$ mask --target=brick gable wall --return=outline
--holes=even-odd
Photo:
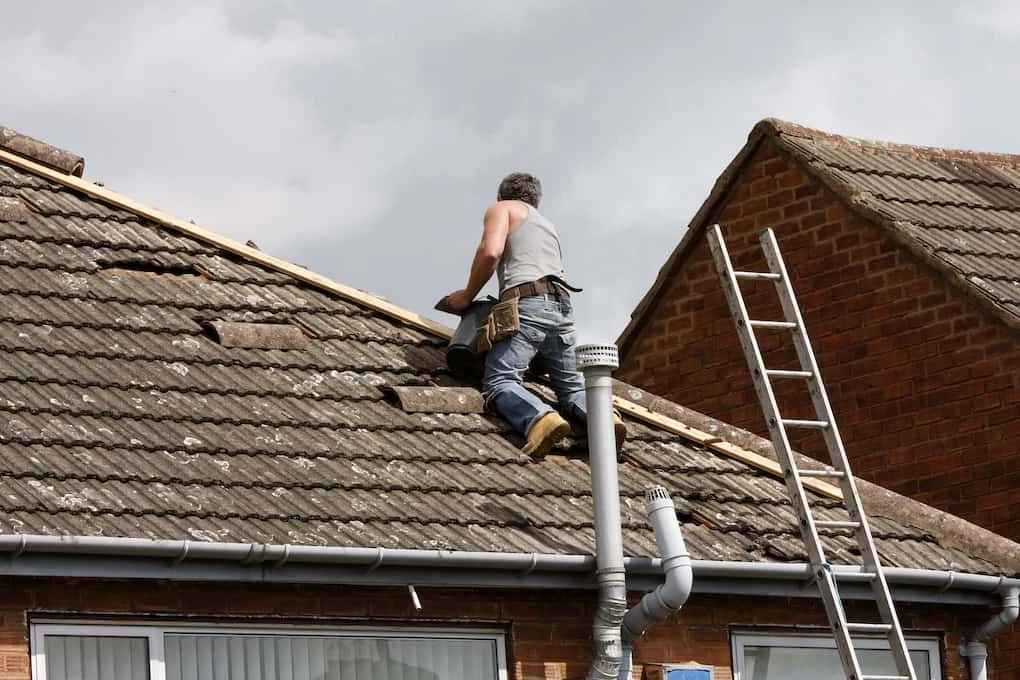
[[[590,657],[594,592],[585,591],[458,590],[420,587],[423,610],[415,613],[404,588],[325,586],[240,585],[173,582],[119,582],[0,578],[0,680],[30,680],[28,621],[34,617],[86,616],[175,617],[217,617],[227,624],[284,622],[311,625],[456,625],[499,628],[507,632],[510,676],[513,680],[583,680]],[[658,680],[661,663],[694,661],[714,666],[717,680],[732,679],[730,637],[732,630],[772,626],[825,626],[824,614],[817,601],[694,595],[675,621],[656,627],[636,648],[636,680]],[[916,606],[902,608],[901,616],[905,629],[944,635],[942,653],[945,680],[966,680],[968,674],[956,650],[962,636],[990,614],[978,607]],[[995,672],[999,652],[1009,659],[1009,650],[993,651],[990,657],[993,680],[1015,677]]]
[[[1011,463],[1020,448],[1020,336],[892,240],[885,230],[855,215],[841,200],[766,139],[723,198],[714,219],[722,223],[736,268],[765,270],[757,234],[768,226],[776,230],[856,475],[967,519],[1016,540],[1020,539],[1020,474]],[[619,374],[619,378],[727,422],[768,436],[705,239],[702,235],[658,296],[647,323],[635,333]],[[771,282],[743,284],[752,318],[782,319]],[[770,368],[793,367],[797,362],[791,345],[775,331],[759,333]],[[778,396],[785,415],[792,418],[812,413],[803,383],[781,383]],[[796,433],[795,447],[820,459],[828,459],[818,433]]]

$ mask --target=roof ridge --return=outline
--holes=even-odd
[[[680,240],[660,268],[653,282],[632,311],[630,319],[617,340],[622,360],[626,358],[640,329],[646,322],[651,309],[679,265],[698,242],[725,197],[763,141],[767,140],[830,190],[854,212],[886,229],[892,238],[911,253],[940,273],[972,299],[1014,331],[1020,330],[1020,316],[1002,307],[1001,302],[971,284],[965,275],[948,263],[940,259],[899,224],[926,226],[921,222],[914,222],[885,213],[869,193],[853,188],[845,178],[829,170],[840,167],[820,157],[808,142],[825,141],[848,150],[865,149],[870,152],[894,154],[903,157],[912,156],[929,162],[1006,165],[1014,172],[1020,169],[1020,155],[1001,154],[908,145],[864,139],[835,134],[776,118],[763,118],[752,128],[745,143],[717,178],[708,195],[691,219]],[[988,180],[969,176],[967,181],[979,184]],[[981,231],[1005,231],[993,224]],[[994,214],[1015,214],[1016,211],[1000,210]],[[898,205],[924,205],[899,201]],[[889,173],[873,173],[879,177]]]
[[[1020,154],[1013,154],[910,144],[839,134],[772,117],[761,119],[754,127],[751,134],[767,134],[771,136],[785,136],[852,146],[878,152],[917,156],[930,160],[946,160],[956,162],[987,163],[1020,167]]]

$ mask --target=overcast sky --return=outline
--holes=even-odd
[[[1020,4],[970,1],[965,9],[935,2],[607,2],[543,0],[392,2],[147,2],[16,2],[3,8],[0,122],[86,156],[86,177],[241,241],[253,239],[265,250],[449,323],[454,319],[430,310],[438,296],[464,285],[484,209],[504,173],[531,170],[545,184],[543,211],[561,227],[569,276],[586,290],[575,301],[581,340],[614,340],[718,175],[758,120],[771,115],[839,133],[920,144],[1020,153],[1015,133],[1020,75]]]

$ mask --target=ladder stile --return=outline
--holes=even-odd
[[[866,571],[877,574],[871,585],[882,621],[890,626],[887,637],[899,673],[912,679],[916,677],[898,618],[894,603],[885,578],[863,506],[850,467],[844,446],[808,336],[806,327],[773,230],[768,228],[759,235],[769,270],[781,276],[774,283],[786,319],[797,325],[797,331],[791,335],[802,369],[811,372],[813,376],[809,381],[809,393],[818,418],[829,424],[822,432],[833,466],[848,473],[839,479],[850,519],[861,523],[855,532]]]
[[[769,228],[760,235],[769,272],[734,271],[719,225],[713,225],[708,232],[709,244],[732,316],[736,322],[738,338],[753,378],[753,382],[800,526],[801,533],[814,571],[814,576],[836,643],[847,680],[916,680],[904,637],[839,432],[785,265],[773,231]],[[828,562],[818,532],[818,528],[848,530],[856,537],[862,558],[861,573],[836,575]],[[803,477],[831,477],[840,484],[849,520],[815,520],[802,481]],[[862,675],[852,637],[856,633],[885,633],[899,676]],[[798,470],[786,428],[815,429],[821,432],[830,454],[832,470]],[[852,623],[847,621],[837,584],[839,578],[844,580],[865,581],[870,585],[881,617],[882,623]],[[781,415],[770,378],[801,378],[807,383],[817,419],[784,419]],[[788,329],[801,365],[801,370],[767,369],[755,333],[756,329]],[[774,283],[784,314],[784,320],[758,320],[750,318],[739,284],[740,279],[769,280]]]
[[[757,341],[719,226],[713,224],[708,235],[710,248],[722,281],[724,294],[737,326],[737,336],[754,379],[753,384],[762,406],[775,451],[784,472],[784,477],[806,546],[827,616],[831,624],[842,664],[851,680],[859,680],[862,675],[845,618],[842,604],[838,597],[834,578],[824,553],[797,466],[793,463],[792,452]]]

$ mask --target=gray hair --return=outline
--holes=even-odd
[[[497,196],[498,200],[520,200],[537,208],[542,196],[541,182],[531,174],[520,172],[516,172],[508,175],[501,181]]]

